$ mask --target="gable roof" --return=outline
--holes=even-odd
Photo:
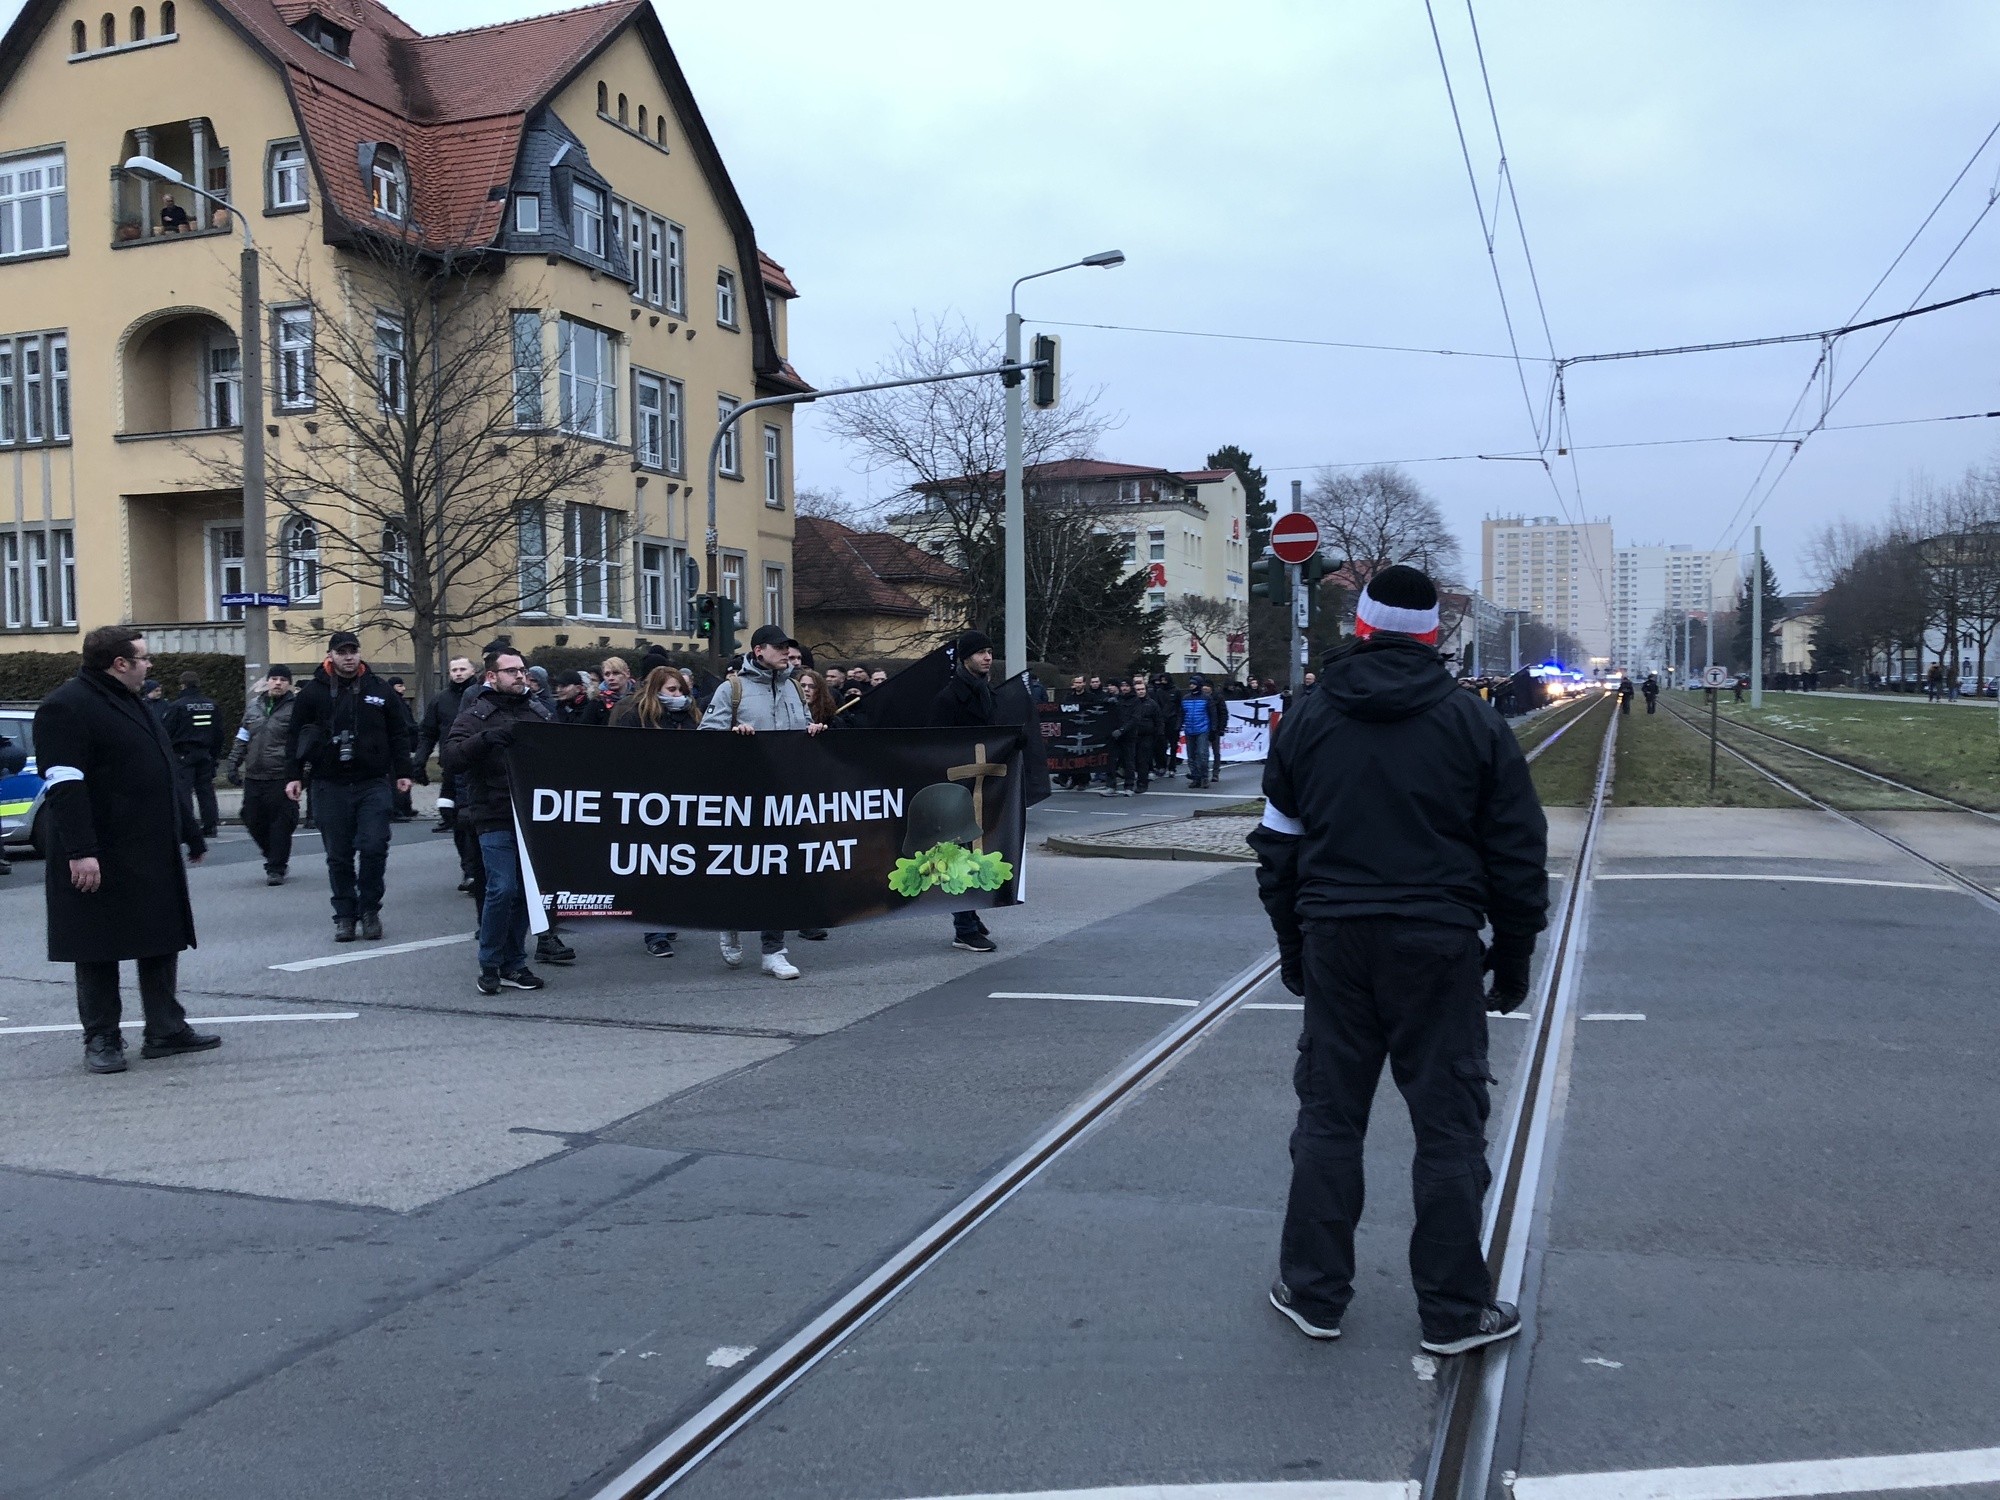
[[[901,585],[963,586],[964,572],[905,540],[887,532],[864,533],[827,518],[798,516],[793,551],[795,611],[800,612],[873,613],[919,618],[930,613],[927,605]]]

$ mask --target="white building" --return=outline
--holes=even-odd
[[[1590,660],[1566,664],[1586,671],[1609,664],[1612,650],[1612,528],[1609,520],[1571,524],[1552,517],[1503,517],[1485,519],[1482,529],[1482,593],[1501,611],[1523,611],[1551,628],[1565,632],[1579,642]]]
[[[1674,620],[1693,615],[1699,634],[1709,613],[1729,611],[1735,604],[1741,577],[1741,560],[1735,551],[1697,551],[1688,545],[1631,545],[1616,549],[1612,593],[1612,657],[1614,666],[1633,672],[1657,671],[1670,660],[1649,643],[1649,636],[1663,615]]]

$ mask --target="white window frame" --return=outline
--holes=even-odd
[[[48,628],[51,624],[50,540],[47,532],[40,529],[28,529],[23,532],[25,560],[27,624],[29,628]]]
[[[731,478],[741,479],[741,422],[727,426],[724,430],[718,458],[718,474]],[[721,428],[740,403],[734,396],[718,393],[717,426]]]
[[[636,464],[658,471],[664,471],[666,466],[665,426],[666,382],[664,377],[647,371],[635,370],[633,401],[633,456]]]
[[[321,550],[317,523],[309,516],[295,515],[287,520],[281,533],[287,593],[295,604],[319,601],[322,583]]]
[[[412,580],[410,551],[407,533],[400,524],[392,521],[384,526],[381,538],[380,555],[382,596],[385,606],[407,606],[410,600]]]
[[[721,592],[741,609],[744,604],[745,570],[746,556],[739,552],[723,552],[720,558],[720,580]],[[747,617],[747,610],[742,613]]]
[[[15,401],[18,385],[18,358],[13,340],[0,339],[0,447],[14,446],[20,437]]]
[[[209,341],[204,350],[203,383],[204,412],[207,427],[218,430],[242,427],[245,418],[241,347],[232,339],[215,338]]]
[[[680,225],[668,222],[666,227],[667,281],[665,306],[667,311],[679,316],[686,316],[686,256],[685,231]]]
[[[763,447],[765,502],[771,508],[783,508],[782,430],[774,424],[763,424]]]
[[[403,413],[408,405],[407,366],[407,333],[400,319],[390,314],[378,314],[375,319],[375,366],[378,408],[385,412]]]
[[[665,471],[671,474],[682,475],[686,473],[686,409],[685,386],[682,381],[669,377],[666,381],[665,426]]]
[[[726,267],[719,267],[716,283],[716,318],[720,326],[734,328],[738,326],[738,299],[735,274]]]
[[[664,631],[672,629],[674,550],[669,544],[642,540],[639,546],[639,585],[638,598],[639,628]]]
[[[275,212],[300,209],[308,207],[307,160],[302,140],[294,139],[272,143],[270,148],[266,178],[267,210]]]
[[[607,196],[602,189],[587,183],[577,182],[572,185],[571,204],[572,244],[574,248],[599,259],[605,256],[606,217],[608,209]]]
[[[21,441],[26,444],[36,444],[46,441],[46,422],[44,402],[46,387],[46,362],[42,344],[39,339],[24,339],[18,344],[20,364],[19,384],[21,415]]]
[[[1149,562],[1166,560],[1166,533],[1164,528],[1149,528],[1147,535]]]
[[[26,629],[26,583],[24,567],[24,544],[19,530],[0,531],[0,612],[0,622],[7,629]]]
[[[542,430],[546,425],[546,375],[542,319],[539,312],[532,310],[514,310],[509,318],[513,374],[512,395],[514,427],[527,430]]]
[[[546,616],[548,612],[550,585],[548,569],[547,513],[541,505],[527,504],[519,508],[516,519],[516,572],[521,614]]]
[[[406,165],[400,152],[391,147],[378,145],[371,162],[370,177],[371,207],[377,216],[399,222],[406,218],[408,210],[408,182]]]
[[[244,619],[244,607],[239,605],[223,606],[220,601],[224,594],[242,592],[245,577],[244,532],[240,524],[213,522],[206,529],[209,597],[207,619],[236,622]]]
[[[274,309],[275,339],[276,404],[281,411],[310,410],[315,404],[314,341],[313,313],[309,305]]]
[[[570,503],[565,510],[565,551],[568,618],[614,621],[621,619],[623,560],[621,512],[605,507]],[[591,608],[593,593],[597,608]]]
[[[541,199],[538,193],[520,193],[514,197],[514,218],[513,225],[515,233],[537,235],[541,234]]]
[[[71,438],[71,415],[69,354],[66,334],[50,334],[46,339],[49,392],[49,441],[66,442]]]
[[[765,617],[763,622],[784,628],[784,570],[782,565],[766,562],[763,566],[763,602]]]
[[[644,210],[628,204],[622,247],[632,284],[631,295],[643,300],[643,285],[646,235],[649,216]]]
[[[0,260],[62,252],[68,249],[68,215],[65,152],[55,151],[0,158]]]
[[[608,330],[564,316],[559,322],[559,421],[564,432],[616,442],[618,435],[617,337]]]

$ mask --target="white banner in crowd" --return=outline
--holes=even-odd
[[[1223,762],[1263,761],[1268,757],[1271,734],[1283,712],[1282,697],[1273,696],[1227,701],[1228,720],[1221,747]]]

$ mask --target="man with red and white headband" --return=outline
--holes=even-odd
[[[1300,1106],[1291,1144],[1293,1174],[1271,1304],[1310,1338],[1333,1340],[1354,1290],[1354,1231],[1362,1209],[1364,1132],[1384,1061],[1390,1061],[1414,1125],[1416,1223],[1408,1251],[1426,1350],[1451,1355],[1515,1335],[1521,1323],[1513,1305],[1497,1302],[1479,1244],[1482,1199],[1489,1185],[1484,1130],[1490,1107],[1486,1010],[1510,1011],[1526,1001],[1535,942],[1547,916],[1546,821],[1515,736],[1489,704],[1457,688],[1438,651],[1438,593],[1425,573],[1398,564],[1375,575],[1358,600],[1354,640],[1328,655],[1317,685],[1286,713],[1263,776],[1267,812],[1249,840],[1260,856],[1259,891],[1277,935],[1284,983],[1306,1002],[1294,1078]],[[1483,949],[1480,932],[1490,920],[1494,940]],[[1482,966],[1495,976],[1486,994]]]

